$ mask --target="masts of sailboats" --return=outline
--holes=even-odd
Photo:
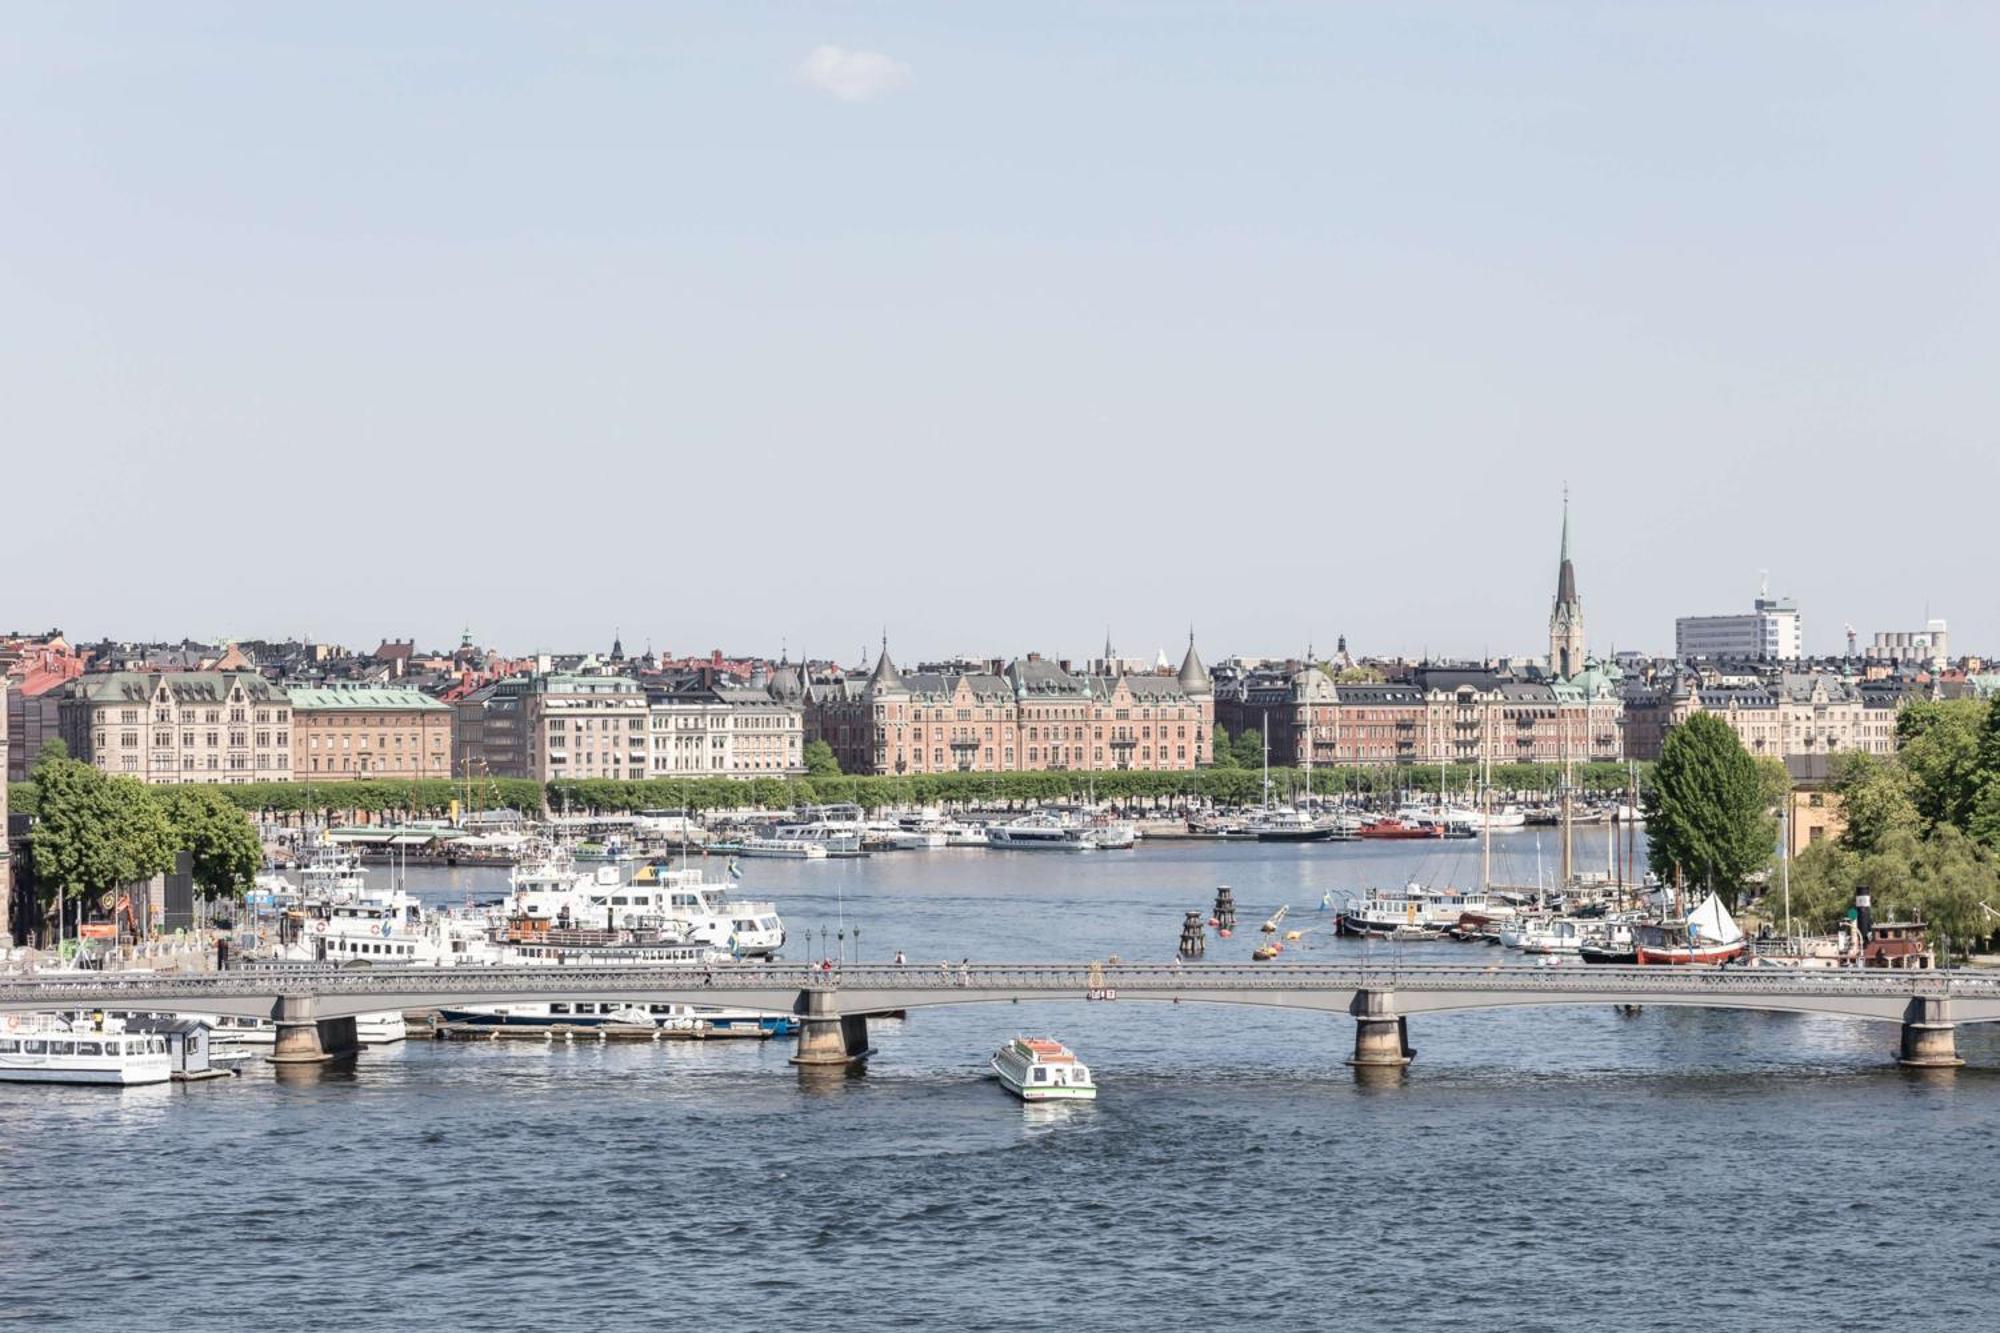
[[[1562,768],[1562,785],[1560,802],[1561,834],[1561,876],[1559,887],[1566,892],[1571,884],[1574,869],[1573,862],[1572,785],[1573,778],[1569,710],[1560,699],[1557,705]]]
[[[1312,651],[1309,645],[1303,678],[1305,725],[1305,809],[1309,815],[1313,807],[1313,792],[1312,777],[1315,742]]]
[[[1263,733],[1262,741],[1263,761],[1263,789],[1264,805],[1268,811],[1271,805],[1271,788],[1269,766],[1270,749],[1269,730],[1269,713],[1267,709],[1263,715],[1262,723]]]
[[[1782,799],[1779,824],[1780,840],[1780,876],[1783,893],[1784,931],[1786,939],[1791,941],[1793,934],[1789,889],[1790,830],[1789,823],[1791,800],[1789,787]]]
[[[1481,884],[1482,892],[1491,891],[1492,820],[1491,815],[1491,701],[1489,697],[1484,706],[1484,714],[1480,730],[1481,744],[1480,784],[1482,835],[1482,861]]]

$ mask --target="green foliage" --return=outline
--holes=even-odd
[[[832,747],[825,740],[815,740],[806,744],[803,751],[803,760],[808,777],[839,776],[842,771]]]
[[[1216,724],[1213,729],[1211,744],[1211,767],[1218,769],[1232,769],[1237,767],[1236,760],[1227,730],[1220,724]]]
[[[15,814],[33,815],[37,808],[37,798],[36,789],[31,782],[8,783],[8,809]],[[4,836],[4,830],[0,830],[0,836]]]
[[[102,905],[106,894],[122,885],[146,879],[171,867],[174,842],[166,817],[146,787],[130,777],[108,777],[58,751],[46,748],[32,771],[38,817],[30,843],[37,879],[51,902],[60,894]]]
[[[229,799],[223,786],[186,784],[153,789],[171,829],[175,848],[191,854],[194,881],[210,896],[241,896],[251,884],[262,860],[262,847],[255,828],[246,812]]]
[[[343,782],[278,782],[221,785],[218,789],[237,807],[258,816],[305,815],[324,818],[333,813],[355,812],[394,817],[443,817],[456,799],[463,810],[515,809],[534,816],[542,810],[542,785],[529,779],[481,778],[469,783],[445,779],[390,780],[377,778]]]
[[[1710,714],[1697,713],[1668,733],[1645,800],[1652,863],[1680,876],[1689,886],[1714,888],[1733,907],[1747,878],[1768,866],[1775,846],[1775,831],[1766,792],[1767,782],[1727,722]]]
[[[1899,761],[1910,777],[1912,797],[1927,828],[1950,825],[1966,829],[1985,774],[1980,771],[1982,741],[1990,709],[1986,702],[1974,699],[1916,701],[1905,707],[1898,719]]]
[[[1914,800],[1910,773],[1897,761],[1854,751],[1840,757],[1833,768],[1832,785],[1839,798],[1846,825],[1840,843],[1851,850],[1870,852],[1888,836],[1901,831],[1918,832],[1923,822]]]
[[[1232,750],[1237,767],[1247,769],[1262,769],[1266,757],[1262,729],[1245,729],[1234,738]]]
[[[1910,826],[1893,827],[1865,851],[1823,842],[1809,849],[1794,862],[1790,895],[1795,921],[1809,931],[1827,931],[1851,906],[1857,885],[1869,886],[1876,920],[1919,919],[1927,924],[1934,944],[1945,958],[1962,956],[1994,932],[1994,920],[1987,909],[2000,905],[2000,859],[1956,828],[1947,825],[1925,834]]]

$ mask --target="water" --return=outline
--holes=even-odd
[[[1223,1006],[1055,1003],[920,1010],[909,1023],[876,1022],[865,1074],[800,1077],[780,1043],[573,1046],[408,1043],[296,1082],[261,1065],[237,1081],[125,1091],[0,1087],[0,1321],[63,1329],[1023,1328],[1649,1329],[1990,1327],[2000,1216],[2000,1045],[1986,1027],[1960,1030],[1965,1071],[1911,1076],[1891,1064],[1895,1028],[1827,1018],[1651,1008],[1632,1018],[1597,1009],[1499,1011],[1412,1019],[1417,1061],[1406,1081],[1361,1085],[1346,1066],[1353,1026],[1345,1018]],[[1166,958],[1186,908],[1206,908],[1218,882],[1235,887],[1244,927],[1209,958],[1247,958],[1258,921],[1283,902],[1307,937],[1286,957],[1500,957],[1475,946],[1362,944],[1330,937],[1320,893],[1407,876],[1476,878],[1477,847],[1202,845],[1085,856],[952,850],[823,863],[747,861],[744,893],[777,897],[802,956],[844,925],[869,959]],[[1024,1109],[980,1075],[992,1050],[1016,1031],[1058,1034],[1094,1065],[1104,1091],[1095,1105]],[[411,877],[433,899],[499,885],[497,871],[431,871]],[[1533,833],[1506,836],[1499,874],[1533,880]],[[1601,832],[1578,855],[1602,862]]]

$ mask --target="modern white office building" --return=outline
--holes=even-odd
[[[1751,613],[1742,615],[1680,617],[1676,622],[1676,657],[1680,660],[1745,660],[1790,661],[1803,657],[1801,616],[1794,601],[1758,596]]]

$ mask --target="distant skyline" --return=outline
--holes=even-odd
[[[1192,620],[1204,654],[1326,652],[1474,657],[1544,653],[1565,481],[1590,649],[1671,653],[1675,616],[1747,611],[1761,580],[1800,605],[1810,654],[1946,618],[1956,651],[2000,651],[2000,614],[1985,561],[2000,415],[2000,181],[1989,168],[2000,13],[1989,6],[1773,5],[1087,6],[1080,9],[584,4],[555,7],[20,6],[0,43],[0,168],[16,206],[0,212],[0,494],[6,495],[0,629],[61,627],[79,638],[284,637],[451,646],[461,630],[515,652],[609,647],[852,656],[887,630],[897,658],[1044,653],[1177,653]]]

